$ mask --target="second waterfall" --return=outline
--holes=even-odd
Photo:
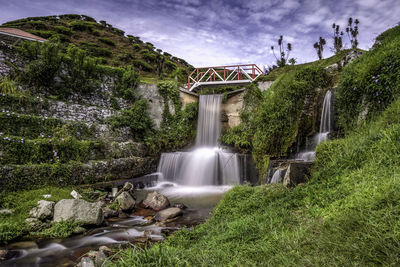
[[[174,182],[179,184],[195,186],[208,185],[222,185],[240,183],[240,169],[238,155],[234,153],[230,153],[218,147],[218,140],[221,130],[221,111],[222,95],[200,95],[199,100],[199,112],[195,147],[188,151],[181,151],[169,153],[162,153],[157,171],[160,173],[161,180]]]

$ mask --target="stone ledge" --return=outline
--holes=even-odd
[[[9,191],[29,189],[47,185],[56,186],[62,186],[88,184],[110,181],[114,180],[129,179],[151,173],[156,171],[156,160],[151,157],[142,158],[140,157],[131,157],[129,158],[114,159],[105,161],[95,161],[84,164],[80,163],[62,164],[19,165],[12,165],[0,167],[0,191]]]

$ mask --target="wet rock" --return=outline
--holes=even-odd
[[[101,267],[105,261],[106,261],[107,257],[104,252],[105,251],[99,250],[95,258],[95,264],[97,267]]]
[[[37,249],[38,247],[38,246],[35,242],[31,241],[23,241],[21,242],[17,242],[10,245],[8,247],[9,250],[24,249]]]
[[[80,267],[95,267],[95,265],[92,259],[88,257],[83,257],[80,262],[77,266]]]
[[[143,204],[146,208],[150,208],[156,211],[159,211],[169,207],[170,204],[168,198],[161,194],[157,192],[153,192],[148,194],[145,200],[143,200]]]
[[[103,213],[101,207],[101,202],[94,203],[90,203],[82,199],[63,199],[56,203],[54,209],[54,222],[67,221],[74,221],[83,223],[85,225],[99,225],[104,221]]]
[[[123,212],[119,212],[118,218],[125,219],[129,218],[129,215]]]
[[[172,218],[174,218],[183,214],[183,212],[181,209],[177,208],[169,208],[158,212],[154,217],[156,221],[162,222]]]
[[[138,208],[137,208],[133,214],[133,215],[138,216],[145,216],[143,217],[151,216],[155,215],[156,212],[150,209]]]
[[[112,251],[111,249],[106,246],[100,246],[99,249],[99,251],[103,252],[107,257],[110,256],[110,255]]]
[[[107,207],[102,207],[103,214],[105,219],[108,218],[118,217],[119,213],[119,212],[112,209],[106,206]]]
[[[135,201],[131,195],[127,192],[122,192],[115,200],[119,205],[120,209],[123,211],[132,210],[135,206]]]
[[[183,203],[177,203],[173,204],[173,207],[177,208],[182,209],[182,210],[187,209],[187,205],[186,207]]]
[[[0,262],[3,261],[11,259],[20,255],[21,252],[19,251],[12,251],[5,249],[0,249]]]
[[[8,209],[1,209],[0,212],[0,216],[3,215],[10,215],[14,212],[12,210]]]
[[[99,251],[90,250],[92,251],[87,252],[85,255],[88,257],[93,259],[97,256],[98,252]]]
[[[86,229],[80,226],[77,226],[73,231],[74,234],[82,234],[86,232]]]
[[[115,198],[116,198],[121,194],[124,192],[129,192],[133,190],[134,188],[133,184],[129,182],[125,182],[125,183],[122,189],[118,191],[116,195],[115,194]]]
[[[37,219],[44,220],[53,217],[55,202],[52,201],[40,200],[37,202],[37,206],[32,209],[31,210],[29,213],[30,216]]]
[[[288,186],[295,186],[301,183],[303,183],[307,181],[309,176],[310,176],[310,172],[311,166],[314,164],[311,162],[290,162],[289,165],[284,177],[283,181],[283,185]]]
[[[75,199],[81,199],[82,197],[77,191],[73,190],[74,191],[71,191],[70,195]]]
[[[2,261],[6,259],[7,259],[8,251],[9,250],[1,249],[0,250],[0,261]]]

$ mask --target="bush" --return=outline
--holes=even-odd
[[[153,122],[148,113],[148,105],[147,100],[142,99],[137,101],[132,104],[131,108],[122,111],[120,115],[112,117],[110,120],[110,124],[115,128],[124,127],[129,127],[133,137],[136,141],[140,141],[144,140],[148,136],[150,136],[153,132]]]
[[[81,21],[73,21],[68,23],[72,30],[78,31],[82,31],[91,33],[95,28],[96,24],[91,22]]]
[[[22,75],[20,76],[22,81],[31,86],[40,90],[45,89],[49,89],[50,93],[56,91],[55,82],[54,78],[59,74],[62,60],[62,56],[60,52],[61,48],[60,44],[48,42],[39,44],[37,43],[33,43],[26,46],[28,51],[40,51],[34,60],[29,63],[23,71]],[[33,53],[28,53],[32,56],[34,56]]]
[[[136,59],[132,61],[133,65],[139,69],[144,71],[147,72],[151,72],[153,71],[153,67],[149,64],[143,61]]]
[[[4,76],[6,77],[0,78],[0,93],[3,94],[18,94],[18,90],[17,85],[15,81],[10,79],[8,76]]]
[[[116,82],[116,89],[119,95],[126,100],[135,101],[136,99],[135,89],[136,89],[140,82],[138,73],[134,71],[133,66],[128,66],[130,67],[125,68],[119,82]]]
[[[106,37],[103,37],[99,38],[99,41],[106,44],[111,46],[115,46],[116,45],[114,40],[111,39]]]
[[[55,28],[57,32],[62,34],[70,36],[71,34],[72,36],[72,31],[71,29],[64,26],[57,26],[53,27]]]

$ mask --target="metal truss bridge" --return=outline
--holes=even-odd
[[[255,64],[249,64],[245,65],[220,66],[216,67],[208,67],[196,68],[188,77],[188,83],[186,89],[190,91],[194,91],[200,86],[221,85],[238,84],[242,84],[249,83],[253,81],[258,77],[263,75],[263,71]]]

